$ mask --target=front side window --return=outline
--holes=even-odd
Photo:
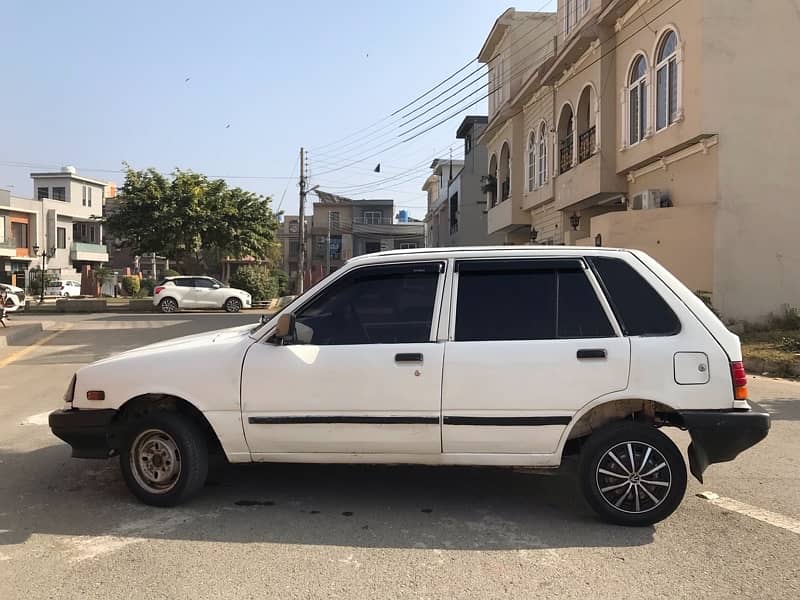
[[[621,259],[598,257],[594,257],[590,260],[607,295],[612,308],[625,334],[632,336],[663,336],[676,334],[682,329],[678,318],[666,302],[659,294],[636,270]]]
[[[677,54],[678,42],[676,33],[671,30],[664,34],[658,46],[656,70],[656,129],[660,130],[677,121],[677,91],[678,75]]]
[[[629,130],[628,141],[629,145],[633,145],[645,138],[647,131],[647,64],[644,55],[639,55],[633,63],[629,77],[628,100],[628,116]]]
[[[193,281],[193,286],[196,288],[213,288],[215,282],[212,280],[204,278],[195,278]]]
[[[524,261],[466,261],[458,265],[459,273],[454,341],[546,340],[544,339],[610,337],[614,335],[613,329],[583,269],[577,261],[528,260]],[[491,299],[491,307],[487,309],[487,299]]]
[[[430,338],[436,294],[442,262],[368,267],[355,270],[332,284],[299,311],[296,318],[298,343],[325,345],[385,344],[429,342]]]

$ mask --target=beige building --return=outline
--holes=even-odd
[[[800,305],[800,216],[795,206],[800,192],[796,154],[782,149],[800,139],[796,97],[800,64],[784,51],[796,44],[796,9],[787,2],[746,3],[720,0],[559,0],[557,14],[523,13],[509,9],[497,20],[479,55],[490,71],[490,121],[483,138],[489,148],[489,171],[497,185],[487,194],[489,233],[504,232],[506,241],[634,247],[647,251],[680,277],[691,289],[709,293],[716,308],[727,317],[755,320]],[[542,23],[540,32],[532,30],[530,22]]]

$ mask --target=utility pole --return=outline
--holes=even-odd
[[[301,147],[300,152],[299,209],[299,238],[298,275],[297,291],[298,295],[304,292],[305,254],[305,232],[305,211],[306,189],[305,166],[305,155],[304,148]]]

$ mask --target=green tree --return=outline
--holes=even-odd
[[[250,293],[255,302],[267,300],[277,296],[277,285],[275,281],[264,268],[248,265],[238,267],[231,277],[230,283],[231,287],[241,289]]]
[[[152,169],[137,171],[127,167],[125,182],[121,189],[118,207],[107,217],[107,226],[112,236],[120,239],[137,254],[156,252],[164,255],[177,263],[185,273],[208,272],[210,264],[216,264],[221,256],[240,258],[247,256],[261,258],[271,254],[276,240],[277,218],[270,206],[270,199],[236,187],[230,188],[223,179],[212,180],[204,175],[188,171],[176,170],[169,178]]]
[[[140,278],[137,276],[126,276],[122,278],[121,283],[124,290],[128,296],[133,297],[138,296],[140,290],[141,284]]]

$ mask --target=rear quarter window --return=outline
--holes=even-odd
[[[626,262],[620,259],[603,257],[591,257],[589,261],[626,336],[665,336],[674,335],[680,332],[681,326],[679,319],[664,299],[637,271]]]

